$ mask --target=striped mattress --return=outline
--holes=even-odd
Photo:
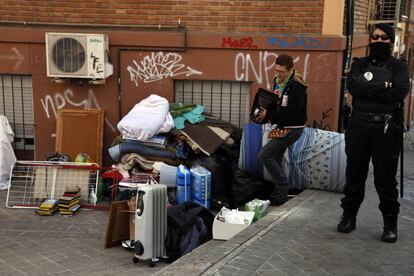
[[[309,188],[335,192],[342,192],[346,179],[345,174],[346,162],[344,134],[312,128],[304,128],[302,135],[294,144],[289,147],[285,155],[285,168],[288,173],[291,186],[291,188],[304,189]],[[245,125],[240,147],[239,169],[246,172],[263,178],[269,181],[273,181],[261,162],[258,158],[258,153],[263,145],[268,142],[267,134],[273,127],[269,124],[261,125],[250,123]]]

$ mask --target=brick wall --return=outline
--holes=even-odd
[[[176,25],[179,18],[187,26],[189,31],[195,31],[219,33],[292,33],[320,34],[322,28],[323,6],[324,0],[306,0],[302,1],[288,0],[249,1],[239,0],[229,1],[207,0],[155,0],[151,1],[131,0],[116,1],[112,0],[1,0],[0,4],[0,21],[49,22],[91,24],[106,24],[163,25]]]
[[[369,1],[373,1],[371,0],[355,0],[354,5],[354,32],[357,33],[361,33],[368,32],[367,21],[368,23],[368,17]]]

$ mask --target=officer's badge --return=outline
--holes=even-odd
[[[373,78],[373,74],[370,72],[366,72],[365,74],[364,72],[364,76],[367,81],[371,81]]]

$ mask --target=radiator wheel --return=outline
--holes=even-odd
[[[144,252],[144,248],[141,242],[139,241],[135,241],[135,254],[139,256],[141,256]]]

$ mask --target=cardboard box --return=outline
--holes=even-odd
[[[213,239],[223,240],[227,240],[231,238],[246,228],[252,223],[255,212],[251,212],[239,211],[239,212],[247,222],[246,224],[238,224],[226,223],[219,220],[218,219],[218,214],[215,218],[213,224]]]
[[[121,245],[122,241],[129,239],[129,230],[128,228],[129,212],[128,199],[123,201],[118,201],[112,202],[109,214],[109,220],[107,226],[105,240],[105,248]]]

